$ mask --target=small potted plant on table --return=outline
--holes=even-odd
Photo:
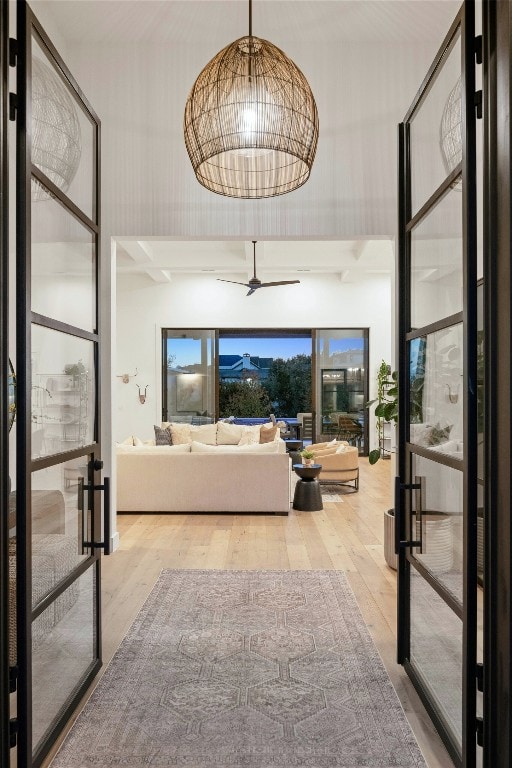
[[[301,452],[301,456],[303,460],[304,465],[307,466],[311,466],[314,460],[314,452],[306,448],[304,448]]]

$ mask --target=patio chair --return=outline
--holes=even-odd
[[[313,418],[312,413],[297,413],[297,419],[300,425],[300,438],[304,440],[305,439],[312,439],[313,427]]]
[[[362,427],[358,422],[346,415],[338,415],[338,431],[336,439],[345,441],[358,447],[363,435],[363,431]]]

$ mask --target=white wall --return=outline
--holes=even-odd
[[[247,298],[242,287],[217,282],[212,276],[194,275],[175,278],[170,284],[155,284],[150,278],[126,275],[119,277],[117,288],[117,358],[115,374],[130,373],[138,369],[138,377],[126,385],[117,377],[114,386],[114,439],[120,441],[132,433],[145,440],[153,437],[153,425],[161,422],[161,328],[239,328],[370,327],[370,395],[373,396],[374,381],[381,359],[391,360],[391,281],[389,276],[371,276],[363,283],[343,283],[335,276],[302,276],[299,285],[262,290]],[[139,404],[136,383],[142,386],[149,385],[145,405]],[[390,252],[391,243],[383,243],[383,248]],[[370,434],[373,440],[374,430],[371,423]]]

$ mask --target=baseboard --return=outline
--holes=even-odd
[[[110,537],[111,552],[112,552],[116,551],[119,547],[120,543],[120,539],[119,534],[117,531]]]

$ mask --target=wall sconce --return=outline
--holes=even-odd
[[[139,391],[139,395],[138,395],[140,403],[144,404],[146,400],[147,389],[149,385],[147,385],[146,384],[143,395],[141,392],[141,387],[138,385],[136,385]]]
[[[134,374],[131,374],[125,373],[121,375],[116,375],[117,378],[121,378],[122,382],[126,384],[129,383],[130,379],[138,375],[138,369],[136,369]]]
[[[456,383],[458,384],[453,385],[453,391],[452,389],[452,385],[448,384],[444,385],[448,388],[448,399],[450,403],[455,404],[458,402],[459,396],[459,392],[460,384]]]

